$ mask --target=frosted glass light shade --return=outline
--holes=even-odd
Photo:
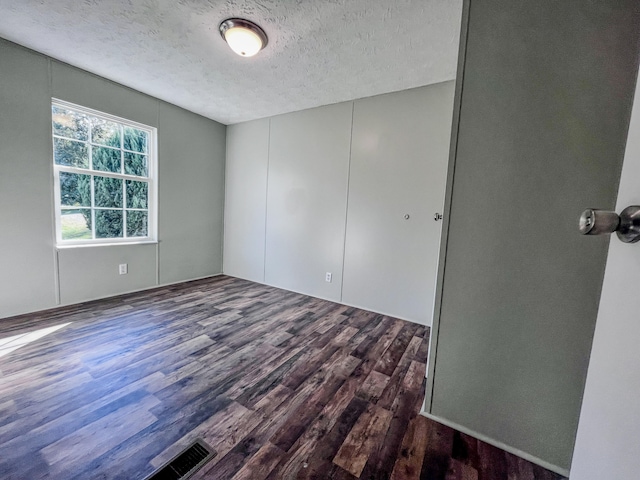
[[[229,29],[225,33],[225,38],[231,49],[236,53],[242,56],[250,57],[259,52],[262,48],[262,42],[259,36],[250,30],[242,27],[234,27]]]
[[[240,19],[228,19],[220,24],[220,30],[221,34],[232,50],[239,55],[245,57],[251,57],[258,53],[267,43],[267,36],[261,28],[249,21]]]

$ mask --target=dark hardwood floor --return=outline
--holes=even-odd
[[[3,339],[70,322],[67,326],[0,357],[0,479],[143,479],[197,438],[203,438],[215,451],[217,456],[192,478],[248,480],[304,479],[556,480],[562,477],[418,415],[423,398],[429,329],[415,324],[254,283],[223,276],[0,321],[0,355]]]

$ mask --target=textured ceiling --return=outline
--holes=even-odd
[[[0,0],[0,36],[66,62],[223,123],[227,124],[450,80],[455,74],[462,0],[174,0]],[[217,27],[223,19],[238,16],[259,23],[269,37],[269,45],[254,58],[243,58],[234,54],[221,38]]]

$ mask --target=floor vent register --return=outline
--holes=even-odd
[[[197,440],[175,457],[164,466],[144,480],[184,480],[192,476],[210,460],[217,455],[203,440]]]

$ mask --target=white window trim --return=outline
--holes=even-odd
[[[157,199],[158,177],[157,140],[157,128],[55,98],[52,98],[51,105],[72,110],[105,120],[115,122],[147,132],[148,136],[147,166],[148,170],[148,177],[142,177],[126,174],[119,174],[90,169],[59,165],[55,164],[54,153],[52,149],[52,156],[55,211],[56,244],[58,248],[95,246],[143,244],[157,243]],[[148,184],[148,209],[148,217],[147,221],[148,235],[143,237],[101,238],[73,240],[62,240],[61,215],[62,210],[88,208],[88,207],[62,208],[60,188],[60,172],[66,172],[144,182]],[[103,208],[93,206],[93,194],[91,207],[94,229],[95,227],[95,211]],[[54,145],[54,138],[67,138],[54,134],[51,130],[51,141]],[[117,208],[107,208],[111,210],[125,210],[124,204],[121,209]],[[123,148],[113,148],[127,152],[131,152]],[[129,210],[146,210],[144,209],[130,208]],[[126,216],[123,220],[126,226]],[[90,168],[92,162],[90,154]],[[86,143],[91,146],[90,140]]]

